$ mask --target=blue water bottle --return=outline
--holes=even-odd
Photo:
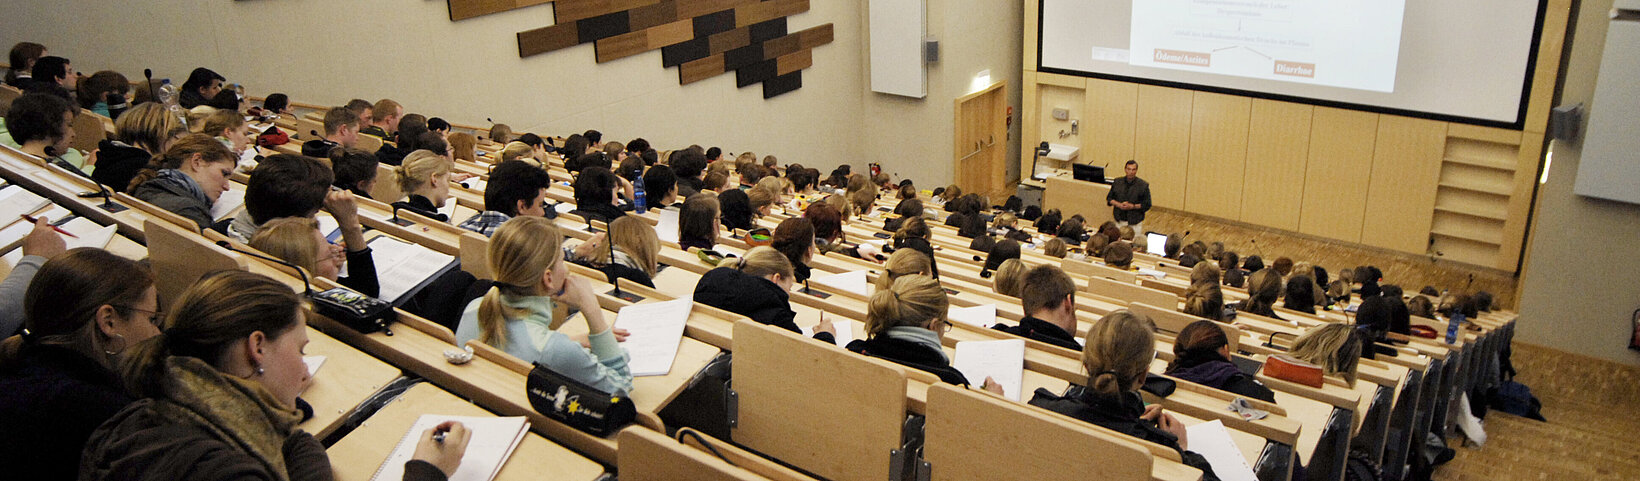
[[[637,214],[642,214],[646,213],[646,201],[645,184],[641,175],[634,180],[634,206]]]

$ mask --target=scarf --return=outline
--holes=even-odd
[[[179,170],[173,169],[163,169],[158,172],[156,179],[157,180],[179,186],[181,190],[198,201],[208,206],[212,203],[197,182],[187,175]]]
[[[939,336],[930,330],[919,327],[907,326],[897,326],[886,329],[885,334],[889,338],[913,343],[932,350],[940,355],[945,362],[949,363],[949,359],[945,354],[941,346]]]
[[[156,406],[158,412],[177,423],[201,426],[217,437],[228,441],[257,459],[282,481],[288,476],[283,453],[284,442],[294,431],[302,416],[300,411],[285,406],[260,384],[224,374],[197,358],[174,356],[164,360],[167,373],[164,388],[164,400]]]

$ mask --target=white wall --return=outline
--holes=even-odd
[[[280,91],[303,103],[338,104],[353,98],[395,98],[413,112],[441,116],[458,123],[485,125],[488,117],[520,129],[563,135],[595,127],[616,141],[644,136],[662,150],[696,144],[775,155],[784,163],[800,162],[826,171],[839,163],[882,162],[886,168],[930,186],[951,181],[951,100],[965,92],[955,88],[983,64],[999,75],[1012,75],[1012,99],[1017,106],[1020,47],[1018,2],[964,2],[929,0],[931,14],[947,4],[972,3],[945,16],[931,15],[930,32],[946,40],[945,59],[932,71],[929,99],[909,102],[868,92],[864,0],[810,2],[811,11],[789,18],[790,31],[833,22],[836,41],[814,49],[814,66],[803,72],[803,89],[764,101],[760,85],[736,89],[732,73],[680,87],[676,68],[662,68],[658,51],[596,65],[592,46],[584,45],[528,58],[518,58],[515,32],[552,24],[552,7],[543,5],[456,22],[449,22],[446,3],[439,0],[281,0],[277,1],[167,0],[136,4],[90,0],[62,0],[49,2],[0,2],[0,46],[24,40],[44,43],[52,54],[69,57],[80,70],[114,69],[136,80],[145,66],[180,83],[194,66],[208,66],[258,95]],[[937,75],[941,69],[953,71],[949,79]]]
[[[1540,186],[1528,260],[1522,277],[1519,340],[1633,365],[1640,365],[1640,353],[1628,350],[1631,314],[1640,307],[1640,258],[1633,249],[1640,236],[1640,206],[1578,196],[1572,193],[1581,155],[1579,144],[1557,142],[1553,147],[1547,183]],[[1607,15],[1613,0],[1586,0],[1578,14],[1559,104],[1591,103],[1605,41]]]

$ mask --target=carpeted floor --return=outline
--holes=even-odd
[[[1516,380],[1530,387],[1543,404],[1545,423],[1496,412],[1488,414],[1485,422],[1488,439],[1483,447],[1459,447],[1457,438],[1450,441],[1457,453],[1453,461],[1437,469],[1435,479],[1455,481],[1562,480],[1640,480],[1640,450],[1636,450],[1635,435],[1640,432],[1640,369],[1518,342],[1514,344],[1513,362],[1519,372]]]

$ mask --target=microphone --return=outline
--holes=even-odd
[[[152,69],[146,68],[143,71],[147,82],[146,85],[150,91],[151,99],[156,102],[159,101],[156,89],[152,81],[153,80],[152,73]]]
[[[83,192],[76,195],[81,198],[90,198],[101,197],[104,201],[99,207],[110,213],[117,213],[128,209],[129,208],[111,201],[112,193],[102,182],[93,179],[94,184],[98,187],[98,191],[94,192]]]
[[[621,298],[623,295],[613,268],[616,264],[614,240],[611,231],[607,231],[604,240],[609,252],[609,260],[605,267],[605,271],[608,282],[615,286],[614,295]]]
[[[370,333],[379,330],[390,336],[395,335],[387,325],[398,317],[391,304],[376,298],[364,295],[346,288],[336,288],[318,293],[314,292],[305,270],[294,264],[284,260],[234,247],[230,242],[223,240],[214,244],[227,250],[285,266],[295,271],[301,279],[304,286],[303,296],[311,300],[315,312],[364,333]]]

